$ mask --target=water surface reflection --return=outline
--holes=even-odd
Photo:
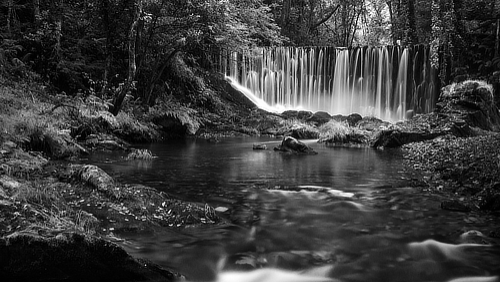
[[[460,249],[460,233],[473,229],[486,233],[499,224],[496,215],[484,216],[472,223],[466,220],[470,215],[443,211],[439,209],[440,196],[423,194],[408,185],[408,180],[403,171],[401,154],[397,151],[379,151],[368,148],[329,148],[311,141],[306,141],[320,154],[300,156],[284,154],[270,150],[252,151],[252,143],[266,143],[269,149],[279,144],[279,140],[260,138],[223,139],[220,143],[212,143],[202,140],[188,140],[143,146],[159,157],[151,161],[124,161],[119,154],[95,154],[88,161],[100,166],[122,182],[146,184],[186,200],[201,203],[209,203],[228,211],[221,214],[233,224],[176,230],[161,230],[153,234],[119,234],[127,240],[122,244],[130,253],[176,269],[195,280],[215,280],[215,269],[219,257],[228,256],[227,269],[249,269],[261,266],[295,270],[306,269],[320,265],[329,265],[333,267],[328,275],[346,281],[446,281],[458,277],[499,275],[500,250],[495,246],[464,248],[460,259],[445,256],[447,251]],[[421,242],[438,242],[425,245]]]

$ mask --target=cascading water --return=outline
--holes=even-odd
[[[333,115],[358,113],[364,116],[374,116],[387,120],[402,120],[411,112],[421,113],[432,111],[436,101],[436,88],[434,82],[435,71],[429,64],[429,48],[425,46],[416,46],[409,48],[386,46],[384,47],[366,47],[346,48],[324,47],[284,47],[260,48],[244,54],[231,52],[223,53],[217,59],[220,69],[236,84],[247,89],[256,97],[269,105],[268,110],[282,111],[288,109],[301,109],[313,111],[326,111]]]

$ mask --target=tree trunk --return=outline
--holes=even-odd
[[[466,30],[462,17],[463,7],[463,0],[452,0],[451,5],[453,5],[453,15],[452,19],[453,21],[452,26],[453,30],[454,28],[455,34],[452,39],[454,60],[456,64],[460,66],[464,64],[467,55],[465,51],[465,46],[467,46],[465,38]]]
[[[149,85],[149,87],[146,98],[146,103],[151,106],[154,102],[155,98],[153,97],[153,93],[155,85],[157,84],[162,77],[164,72],[170,61],[176,54],[180,52],[180,49],[176,48],[178,49],[174,49],[160,65],[155,72],[155,73]]]
[[[342,3],[341,18],[341,22],[342,28],[341,26],[342,33],[341,38],[343,47],[347,47],[348,43],[348,38],[349,34],[348,29],[348,17],[347,4],[344,0]]]
[[[34,23],[36,28],[40,27],[41,21],[42,19],[40,13],[40,0],[33,0],[32,5],[33,5],[33,9]]]
[[[387,3],[389,14],[391,25],[391,35],[393,42],[393,46],[397,45],[397,42],[396,21],[393,8],[392,1],[387,1]]]
[[[415,0],[408,0],[407,5],[407,13],[406,22],[407,20],[406,29],[406,40],[405,40],[407,45],[414,45],[418,43],[418,39],[416,33],[416,26],[415,5]]]
[[[101,8],[104,30],[106,35],[105,56],[106,57],[105,62],[105,66],[103,75],[102,80],[103,78],[103,85],[101,91],[101,96],[104,96],[108,89],[109,85],[109,76],[111,71],[113,54],[113,35],[114,33],[111,26],[110,17],[110,4],[109,0],[104,0],[100,3],[102,4]]]
[[[63,7],[63,0],[57,0],[51,2],[50,11],[50,21],[53,27],[53,38],[54,42],[53,51],[53,57],[52,55],[53,60],[58,61],[61,59],[61,45],[62,29]]]
[[[287,36],[289,31],[288,27],[290,18],[291,6],[291,1],[293,0],[284,0],[283,3],[282,13],[281,16],[281,26],[284,30],[284,31]]]
[[[500,1],[495,1],[493,9],[495,18],[497,18],[496,25],[497,23],[496,29],[497,27],[496,33],[495,52],[495,57],[499,57],[500,55],[500,12]]]
[[[9,34],[9,36],[12,32],[12,24],[11,20],[13,16],[13,0],[7,0],[7,7],[8,11],[7,16],[7,31]]]
[[[495,52],[495,57],[499,57],[500,39],[500,19],[497,19],[496,24],[496,35]]]
[[[54,51],[55,56],[57,59],[57,61],[59,61],[61,57],[61,47],[62,27],[62,17],[59,17],[55,23],[55,42]]]
[[[135,4],[135,14],[134,21],[131,26],[129,33],[128,40],[128,54],[129,60],[128,75],[127,80],[124,84],[122,88],[116,97],[113,104],[113,108],[111,109],[111,113],[116,116],[122,108],[124,100],[127,94],[132,90],[137,69],[136,64],[136,47],[138,28],[142,15],[142,0],[138,0]]]
[[[356,19],[357,20],[355,20],[352,32],[352,37],[351,37],[349,46],[352,46],[353,44],[353,43],[357,29],[358,24],[359,20],[360,17],[363,11],[363,7],[362,6],[357,14]]]
[[[315,0],[309,0],[309,13],[307,23],[307,29],[309,35],[313,30],[314,20],[316,13],[316,4]]]

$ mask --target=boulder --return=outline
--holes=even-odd
[[[69,134],[61,133],[54,131],[50,131],[44,132],[40,131],[36,131],[31,134],[27,147],[32,150],[36,151],[40,151],[44,152],[48,156],[54,159],[64,159],[76,156],[88,154],[88,151],[73,140]]]
[[[414,131],[403,131],[399,129],[380,130],[371,141],[371,146],[375,148],[385,147],[388,148],[392,148],[399,147],[405,144],[433,139],[443,134],[444,133],[436,132]]]
[[[486,130],[500,131],[500,114],[494,102],[493,87],[485,82],[479,81],[468,80],[463,82],[450,85],[444,87],[440,95],[439,100],[436,106],[436,112],[443,115],[453,116],[457,119],[464,120],[469,126],[476,127]]]
[[[282,118],[287,119],[297,118],[298,116],[298,111],[294,110],[287,110],[283,112],[282,111],[281,116]]]
[[[306,120],[312,117],[313,115],[313,113],[309,111],[299,110],[301,111],[293,110],[288,110],[281,113],[281,117],[285,119],[292,119],[294,118],[300,120]]]
[[[346,121],[347,118],[348,117],[340,114],[338,114],[336,115],[331,116],[331,119],[335,121],[340,122]]]
[[[265,144],[253,144],[253,150],[267,150],[267,145]]]
[[[382,121],[382,120],[375,117],[365,117],[361,119],[363,120],[358,121],[357,126],[360,129],[370,131],[374,131],[379,129],[382,127],[386,127],[390,125],[390,123],[388,122]]]
[[[444,210],[462,212],[470,212],[471,210],[472,209],[463,203],[456,200],[449,200],[441,202],[441,208]]]
[[[292,127],[292,129],[289,135],[297,139],[315,139],[319,138],[319,132],[317,128],[318,127],[314,127],[303,124],[297,124]]]
[[[484,234],[479,231],[475,230],[471,230],[461,234],[459,238],[459,242],[463,244],[485,244],[483,245],[489,244],[491,240],[484,235]]]
[[[363,119],[361,115],[356,113],[354,113],[347,116],[346,120],[349,125],[349,126],[353,127],[357,125],[359,121],[360,122]]]
[[[73,233],[62,233],[53,238],[47,238],[36,235],[15,233],[5,238],[0,239],[0,274],[3,281],[118,281],[122,282],[129,281],[177,281],[181,276],[147,261],[134,259],[118,246],[102,239]]]
[[[349,126],[353,127],[357,125],[363,118],[360,114],[356,113],[354,113],[347,116],[339,114],[337,115],[331,116],[331,119],[340,122],[346,122]]]
[[[169,112],[158,116],[153,119],[154,123],[161,127],[163,132],[167,133],[172,136],[178,136],[193,135],[197,132],[200,127],[200,124],[197,119],[193,115],[188,112],[184,112],[179,110],[178,112]]]
[[[482,200],[479,205],[480,209],[485,210],[496,211],[500,211],[500,182],[497,182],[492,185],[490,189],[485,189],[486,193],[482,196]]]
[[[306,111],[302,110],[297,113],[297,118],[301,120],[306,120],[312,117],[313,115],[313,113],[309,111]]]
[[[313,150],[313,149],[302,142],[291,136],[285,136],[282,141],[280,145],[274,148],[275,151],[280,151],[289,153],[310,154],[317,154],[317,152]]]
[[[326,112],[322,111],[317,111],[319,112],[316,112],[310,117],[305,121],[312,123],[313,123],[317,126],[321,125],[328,122],[332,118],[330,114]]]

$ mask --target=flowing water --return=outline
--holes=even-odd
[[[346,281],[447,281],[458,278],[468,277],[465,281],[498,281],[494,276],[500,274],[500,250],[493,238],[485,238],[491,245],[461,242],[461,236],[465,231],[475,230],[485,233],[499,227],[498,215],[482,216],[441,210],[439,204],[442,199],[437,195],[426,194],[411,186],[409,177],[404,170],[400,151],[381,151],[368,148],[346,148],[330,147],[311,141],[306,141],[320,154],[314,155],[289,155],[273,151],[279,140],[262,138],[239,138],[213,143],[202,140],[188,140],[143,146],[159,157],[151,161],[125,161],[119,153],[95,154],[88,161],[98,165],[122,182],[145,184],[192,202],[212,205],[231,223],[179,229],[165,229],[145,234],[123,233],[117,234],[126,240],[120,244],[132,255],[149,259],[163,266],[175,269],[195,281],[216,280],[217,263],[225,256],[224,271],[220,274],[219,281],[307,281],[309,275],[319,275]],[[267,144],[268,150],[252,150],[252,144]],[[228,273],[229,270],[248,271],[263,267],[259,272]],[[283,270],[307,272],[279,272]]]
[[[439,88],[436,84],[436,70],[430,65],[430,52],[428,46],[415,46],[408,48],[397,46],[338,48],[334,47],[280,47],[258,48],[246,53],[224,52],[212,58],[220,72],[225,73],[235,85],[246,89],[254,99],[260,99],[276,111],[283,111],[289,109],[303,109],[311,111],[326,111],[333,115],[358,113],[364,116],[371,115],[382,119],[395,121],[405,119],[408,114],[429,112],[434,108]]]

